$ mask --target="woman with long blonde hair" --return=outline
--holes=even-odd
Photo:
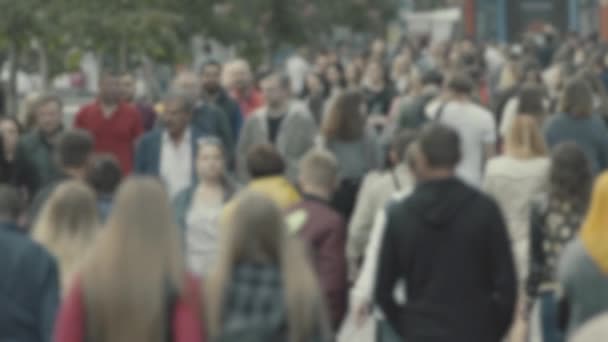
[[[177,341],[202,341],[202,333],[200,323],[198,285],[185,269],[178,230],[174,223],[167,195],[160,183],[152,178],[133,178],[126,181],[119,189],[112,212],[104,229],[84,265],[60,311],[56,329],[56,340],[64,342],[80,342],[85,340],[99,342],[128,342],[139,341],[154,342]]]
[[[80,266],[82,261],[88,250],[92,247],[96,233],[99,227],[99,218],[96,206],[96,199],[92,190],[83,183],[78,181],[71,181],[60,184],[53,192],[43,208],[33,232],[33,238],[42,245],[56,258],[60,273],[61,287],[64,293],[70,285],[73,276]]]
[[[490,160],[487,166],[484,187],[485,191],[496,199],[505,216],[517,259],[517,264],[521,282],[526,276],[529,233],[529,221],[530,203],[533,197],[544,190],[548,182],[550,162],[546,152],[546,148],[536,120],[532,115],[518,115],[515,119],[506,139],[504,155]]]
[[[548,182],[550,163],[543,138],[538,126],[538,121],[533,115],[519,114],[514,120],[506,137],[504,155],[490,160],[487,166],[484,186],[484,190],[496,200],[506,219],[508,231],[510,236],[518,274],[520,290],[524,289],[524,283],[528,275],[530,234],[529,221],[532,200],[546,189]],[[519,341],[525,334],[527,325],[524,320],[525,296],[520,297],[520,314],[518,314],[512,334],[512,341]]]
[[[286,223],[279,207],[270,199],[259,193],[247,191],[237,198],[233,214],[222,231],[221,254],[215,268],[207,282],[204,290],[206,295],[206,324],[211,339],[219,341],[235,341],[246,336],[249,340],[281,342],[285,341],[294,342],[331,341],[328,322],[319,287],[302,245],[288,237]]]

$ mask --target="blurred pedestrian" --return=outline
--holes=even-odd
[[[302,95],[303,99],[307,106],[317,125],[320,125],[323,121],[327,103],[328,103],[332,100],[328,98],[329,90],[328,85],[323,77],[315,73],[309,73],[306,77]]]
[[[414,95],[410,101],[401,102],[399,105],[396,119],[398,128],[403,129],[418,129],[429,120],[426,114],[426,109],[429,104],[440,96],[443,83],[443,75],[436,71],[429,71],[422,76],[422,89],[420,94]]]
[[[291,182],[285,177],[286,167],[285,162],[281,157],[277,150],[272,145],[266,144],[262,144],[251,147],[247,155],[247,163],[248,171],[251,176],[251,180],[247,187],[248,190],[262,193],[274,200],[277,205],[283,209],[287,209],[298,203],[301,199],[299,192]]]
[[[230,122],[232,136],[234,141],[237,141],[239,136],[240,130],[243,122],[243,118],[239,104],[233,99],[229,95],[222,85],[221,81],[222,69],[222,65],[218,62],[214,61],[210,61],[202,66],[201,73],[202,98],[203,102],[212,104],[221,109],[228,118]]]
[[[346,89],[352,91],[360,91],[362,86],[362,78],[363,71],[354,63],[353,63],[346,65],[345,72]]]
[[[431,110],[431,120],[443,124],[456,130],[460,135],[462,157],[457,169],[457,175],[471,186],[480,187],[483,179],[483,175],[486,162],[496,154],[497,141],[496,130],[496,122],[492,113],[472,100],[473,83],[469,77],[462,74],[458,74],[448,81],[447,88],[448,95],[446,100],[438,102],[435,108]]]
[[[3,141],[3,152],[6,159],[14,163],[15,160],[17,144],[23,132],[21,126],[15,117],[2,117],[0,120],[0,136]]]
[[[344,74],[344,70],[341,64],[332,64],[327,67],[325,72],[324,77],[327,82],[328,87],[329,91],[329,97],[334,98],[339,95],[344,91],[346,86],[346,82]]]
[[[405,130],[396,133],[391,144],[389,153],[393,168],[383,173],[373,172],[366,176],[357,197],[356,205],[348,229],[347,257],[349,264],[349,280],[355,280],[359,266],[363,259],[367,257],[365,253],[369,244],[369,239],[377,213],[383,209],[391,197],[397,193],[408,190],[414,186],[415,181],[407,162],[406,153],[417,136],[411,131]],[[369,298],[371,299],[371,292]]]
[[[330,108],[322,125],[319,143],[334,154],[338,160],[340,180],[340,185],[332,201],[335,208],[348,220],[354,209],[357,194],[364,177],[370,171],[380,169],[383,164],[383,157],[382,150],[373,133],[366,129],[365,109],[364,98],[361,93],[348,91],[338,96]]]
[[[36,176],[36,185],[31,191],[30,196],[33,197],[38,190],[52,182],[60,175],[60,170],[53,157],[59,138],[64,131],[63,124],[63,104],[60,98],[54,95],[48,94],[46,95],[41,95],[32,106],[32,112],[35,124],[35,128],[26,134],[19,140],[15,156],[15,162],[19,173],[27,173],[34,172]]]
[[[120,78],[121,93],[122,100],[134,107],[139,111],[142,125],[145,132],[152,130],[155,126],[158,115],[152,107],[146,104],[136,100],[136,78],[130,73],[124,73]]]
[[[80,181],[69,181],[61,184],[55,189],[42,209],[40,216],[32,231],[33,239],[42,245],[56,258],[59,270],[62,293],[66,293],[70,288],[72,281],[87,253],[93,245],[96,234],[99,228],[99,217],[96,204],[95,194],[87,185]]]
[[[15,117],[5,117],[0,119],[0,138],[2,141],[0,145],[1,150],[0,155],[0,166],[2,170],[0,173],[0,182],[13,185],[26,194],[29,200],[40,184],[35,166],[22,158],[17,159],[17,152],[18,142],[23,133],[21,126]]]
[[[192,273],[206,276],[214,264],[217,257],[218,251],[221,214],[225,204],[230,200],[237,190],[237,186],[227,173],[224,149],[220,140],[214,137],[208,137],[198,141],[198,153],[195,161],[197,174],[197,183],[192,185],[178,194],[174,201],[175,214],[184,236],[188,266]]]
[[[15,189],[5,185],[0,185],[0,285],[2,297],[0,301],[0,339],[5,340],[25,342],[51,342],[54,322],[59,301],[59,288],[57,267],[53,257],[43,248],[24,235],[18,225],[18,220],[22,213],[22,202],[18,193]]]
[[[528,270],[530,231],[529,227],[530,207],[531,200],[539,193],[545,191],[548,181],[550,163],[542,135],[534,118],[527,115],[519,115],[514,121],[506,141],[505,154],[489,160],[482,189],[496,200],[505,217],[516,260],[520,284],[527,278]]]
[[[412,195],[390,207],[387,212],[386,229],[379,260],[375,298],[394,329],[406,340],[426,340],[458,342],[481,341],[501,341],[511,324],[516,301],[516,278],[507,230],[499,208],[492,200],[455,177],[461,154],[460,135],[454,130],[445,126],[434,124],[423,129],[416,144],[413,159],[413,169],[420,185],[414,191]],[[393,290],[400,279],[406,283],[406,301],[404,305],[398,305],[393,296]]]
[[[530,204],[536,195],[546,190],[550,163],[547,154],[545,143],[535,118],[529,115],[519,115],[514,120],[506,139],[505,154],[490,160],[487,165],[483,188],[498,204],[505,217],[515,259],[516,268],[518,272],[518,280],[520,292],[519,305],[515,323],[511,333],[511,338],[516,341],[521,341],[525,339],[528,324],[527,319],[527,311],[524,285],[528,275],[530,235],[529,221],[530,213]]]
[[[553,147],[562,142],[573,141],[577,143],[584,151],[591,164],[594,175],[597,175],[608,168],[608,129],[602,119],[593,112],[593,95],[590,87],[583,79],[572,79],[566,85],[561,102],[561,107],[560,112],[554,115],[546,122],[544,130],[546,140],[549,146]]]
[[[345,315],[347,302],[347,271],[345,254],[346,232],[346,223],[343,217],[331,207],[330,201],[338,185],[338,167],[337,160],[330,152],[320,149],[315,149],[308,152],[303,158],[300,164],[299,184],[303,194],[303,200],[289,211],[288,221],[290,231],[299,236],[304,240],[312,253],[313,267],[317,274],[330,311],[331,321],[334,329],[338,329]]]
[[[522,87],[517,96],[508,102],[504,110],[501,123],[499,129],[500,134],[502,138],[506,138],[517,115],[522,114],[530,115],[535,117],[541,128],[547,118],[547,114],[550,108],[550,101],[546,95],[546,93],[542,87],[535,85],[527,84]]]
[[[202,320],[199,307],[200,299],[197,281],[187,273],[183,260],[178,229],[174,224],[167,195],[159,182],[151,178],[131,178],[122,185],[117,195],[114,208],[104,230],[100,232],[94,247],[85,261],[61,307],[55,330],[55,341],[78,342],[87,340],[92,337],[99,342],[120,341],[147,341],[151,342],[172,341],[178,342],[203,341]]]
[[[135,152],[135,172],[139,174],[159,177],[164,181],[170,198],[174,199],[177,194],[192,185],[196,178],[196,158],[198,146],[198,141],[206,135],[192,122],[193,104],[188,98],[180,93],[169,93],[164,100],[165,113],[162,118],[163,127],[147,133],[140,139]]]
[[[247,179],[246,166],[244,159],[251,147],[258,144],[270,143],[276,147],[286,164],[288,178],[294,181],[297,177],[297,163],[306,152],[313,146],[317,128],[312,116],[304,104],[291,99],[289,88],[289,79],[279,73],[273,73],[262,79],[262,87],[266,100],[266,106],[258,110],[247,119],[242,130],[237,150],[237,166],[241,179]]]
[[[29,218],[32,225],[36,223],[37,217],[41,209],[57,186],[67,180],[78,180],[85,181],[90,169],[93,158],[93,140],[91,136],[86,130],[70,130],[62,133],[58,140],[54,149],[54,157],[60,170],[60,175],[52,182],[40,190],[33,200],[29,213]]]
[[[260,91],[256,88],[250,66],[247,61],[239,59],[228,63],[224,70],[224,82],[231,96],[238,102],[244,119],[245,119],[252,115],[255,111],[263,106],[265,101],[264,97]]]
[[[389,83],[384,66],[378,62],[370,62],[367,68],[364,80],[364,93],[366,101],[367,111],[369,114],[368,122],[381,133],[384,130],[388,122],[388,116],[390,109],[390,107],[396,94]]]
[[[608,174],[604,173],[598,177],[595,183],[588,212],[581,228],[580,235],[566,247],[561,258],[558,269],[558,276],[563,292],[561,307],[565,325],[567,338],[571,337],[579,328],[591,319],[608,310],[608,293],[606,289],[608,285],[608,259],[606,251],[607,236],[606,231],[608,224],[606,213],[606,208],[608,204]]]
[[[107,71],[101,75],[99,86],[99,94],[97,100],[83,107],[76,115],[74,125],[78,128],[84,129],[90,132],[94,139],[95,153],[109,153],[117,157],[124,175],[131,173],[133,168],[135,144],[137,140],[144,131],[140,115],[136,108],[121,100],[120,78],[114,73]]]
[[[608,314],[604,314],[592,320],[588,323],[581,327],[574,336],[571,341],[574,342],[594,342],[599,341],[608,336]]]
[[[191,120],[193,126],[197,128],[200,132],[205,134],[219,137],[230,152],[234,147],[235,141],[228,114],[224,113],[222,109],[211,103],[210,99],[203,97],[201,80],[194,72],[186,70],[181,72],[176,78],[172,87],[171,92],[182,96],[193,106]]]
[[[286,224],[280,209],[273,201],[263,195],[248,191],[239,196],[236,200],[233,217],[223,229],[224,235],[220,249],[221,253],[216,267],[204,286],[206,315],[206,323],[210,339],[225,341],[240,341],[246,339],[261,341],[331,341],[332,339],[320,289],[303,247],[298,241],[288,238]]]
[[[540,335],[545,342],[559,342],[564,339],[558,326],[558,311],[560,291],[556,277],[558,263],[567,244],[576,237],[585,215],[589,203],[592,184],[592,172],[588,161],[583,151],[574,142],[567,142],[557,146],[552,153],[551,169],[549,173],[549,185],[547,190],[535,196],[531,203],[530,220],[530,264],[526,287],[529,303],[534,305],[533,314],[531,320],[531,336]]]
[[[104,154],[95,156],[91,168],[87,177],[87,181],[92,187],[95,192],[96,196],[97,209],[101,222],[105,223],[111,212],[115,194],[122,180],[122,174],[117,160],[112,155]]]
[[[301,93],[304,89],[305,81],[307,75],[312,72],[312,67],[307,59],[309,52],[306,47],[299,47],[292,56],[287,59],[286,64],[286,71],[291,81],[291,89],[292,93],[297,94]]]

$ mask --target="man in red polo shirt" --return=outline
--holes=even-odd
[[[76,116],[75,126],[89,131],[95,139],[95,152],[112,154],[116,157],[120,164],[123,174],[129,174],[132,170],[135,146],[135,142],[143,132],[143,127],[139,113],[136,108],[121,100],[121,90],[119,77],[106,71],[100,78],[98,99],[82,108]]]

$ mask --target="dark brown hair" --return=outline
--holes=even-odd
[[[88,181],[98,195],[109,195],[114,194],[121,182],[122,178],[122,172],[119,164],[116,158],[110,154],[100,154],[94,158],[92,167],[87,177]]]
[[[257,178],[280,175],[284,173],[286,167],[283,159],[274,146],[270,144],[260,144],[252,146],[248,151],[247,156],[247,166],[250,177]]]
[[[518,113],[523,114],[531,115],[537,118],[545,116],[546,110],[544,103],[545,99],[546,99],[544,89],[539,86],[530,84],[526,84],[521,89],[518,97],[519,103]]]
[[[593,112],[593,94],[591,86],[583,78],[573,78],[567,82],[561,100],[560,108],[562,112],[576,116],[590,116]]]
[[[363,136],[365,127],[365,119],[364,114],[361,109],[364,100],[363,96],[360,92],[352,91],[347,91],[337,96],[331,105],[330,109],[327,113],[322,125],[321,130],[323,137],[327,140],[332,140],[351,141],[359,139]]]
[[[59,138],[55,149],[56,157],[60,166],[67,168],[79,168],[84,166],[93,152],[94,141],[92,136],[87,131],[80,129],[75,129],[64,132]]]
[[[552,198],[585,207],[589,202],[592,186],[593,176],[590,164],[583,150],[575,142],[566,142],[556,146],[553,151],[551,156],[552,162],[549,178],[549,193]]]
[[[448,89],[452,91],[457,94],[471,95],[474,88],[474,84],[470,77],[464,74],[457,73],[449,80],[447,85]]]
[[[427,160],[430,167],[437,168],[455,168],[461,159],[461,140],[457,132],[451,128],[441,124],[432,123],[425,126],[420,133],[418,139],[418,143],[421,151]]]

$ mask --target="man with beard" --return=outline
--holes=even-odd
[[[15,154],[15,159],[16,171],[18,175],[24,175],[33,172],[36,176],[36,184],[29,190],[32,198],[38,190],[51,182],[58,176],[60,172],[53,160],[53,150],[59,136],[63,131],[63,106],[60,98],[53,95],[43,95],[35,103],[32,111],[35,118],[35,130],[23,136],[18,143]]]
[[[201,75],[202,95],[203,101],[213,104],[224,111],[230,121],[233,137],[238,141],[238,136],[242,123],[242,115],[239,104],[229,96],[227,92],[221,85],[222,65],[216,61],[209,61],[202,67],[200,77]]]

